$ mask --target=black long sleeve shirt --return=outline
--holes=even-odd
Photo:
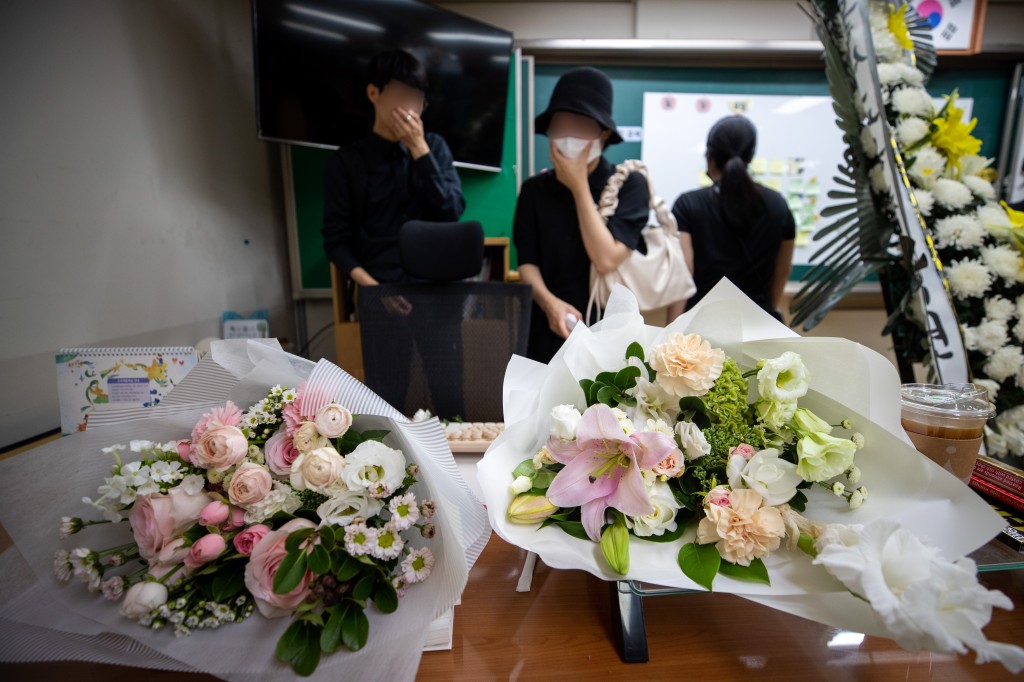
[[[325,173],[325,198],[323,232],[324,247],[330,260],[347,276],[355,267],[362,267],[379,282],[395,282],[404,278],[399,258],[398,239],[400,227],[408,220],[457,221],[465,210],[460,181],[453,164],[453,156],[442,137],[426,132],[425,139],[431,152],[414,161],[405,144],[387,141],[375,133],[342,149],[329,158]]]

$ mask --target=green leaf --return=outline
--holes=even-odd
[[[315,529],[313,528],[304,528],[291,532],[285,542],[285,549],[289,552],[293,552],[298,550],[301,543],[312,535]]]
[[[275,655],[280,661],[289,663],[297,657],[304,645],[306,624],[302,621],[293,621],[281,636],[276,647]]]
[[[220,566],[220,570],[214,574],[210,588],[211,597],[218,602],[225,602],[240,592],[244,587],[244,578],[245,564],[241,562],[228,562]]]
[[[688,396],[680,399],[679,404],[680,410],[686,412],[692,411],[698,414],[706,414],[707,409],[705,403],[701,398],[694,396]]]
[[[614,383],[622,392],[634,386],[637,379],[641,376],[641,372],[640,368],[633,366],[628,366],[616,372]]]
[[[320,647],[323,652],[330,653],[338,649],[342,643],[342,630],[343,616],[342,611],[345,605],[335,605],[325,609],[325,614],[329,616],[320,637]]]
[[[324,525],[318,529],[318,534],[320,538],[320,545],[329,551],[335,547],[336,541],[336,536],[334,527],[330,525]]]
[[[182,537],[193,544],[201,537],[207,534],[208,532],[206,527],[202,526],[197,523],[183,533]]]
[[[804,512],[806,507],[807,499],[806,495],[799,489],[794,496],[788,501],[789,506],[797,512]]]
[[[562,520],[558,520],[550,517],[542,523],[541,528],[550,525],[555,525],[572,537],[583,540],[590,540],[583,525],[580,521]]]
[[[345,455],[354,450],[357,446],[363,442],[363,436],[353,429],[349,429],[341,438],[336,439],[336,446],[340,455]]]
[[[315,545],[313,551],[309,554],[308,561],[309,570],[316,574],[322,575],[329,572],[331,567],[331,558],[329,553],[323,545]]]
[[[590,398],[592,391],[595,382],[590,379],[583,379],[578,382],[584,394],[585,399],[589,406],[590,402]]]
[[[766,567],[761,559],[754,559],[749,566],[743,566],[724,561],[720,562],[719,573],[734,579],[744,581],[770,585],[770,579]]]
[[[374,583],[378,580],[376,576],[371,574],[363,577],[357,582],[352,594],[352,597],[357,600],[363,601],[370,597],[373,591]]]
[[[353,602],[347,600],[346,604],[350,607],[343,612],[342,635],[342,640],[345,646],[351,650],[356,651],[364,646],[368,638],[369,623],[361,607]]]
[[[598,402],[602,403],[610,407],[615,407],[619,404],[620,393],[617,388],[610,386],[603,386],[598,392],[597,396]]]
[[[372,598],[377,607],[382,613],[389,614],[394,612],[398,607],[398,596],[396,590],[387,579],[377,581],[377,586]]]
[[[536,470],[533,479],[533,486],[535,489],[546,490],[554,479],[557,473],[543,468],[539,470]]]
[[[610,385],[614,384],[615,374],[614,372],[606,371],[598,374],[595,380],[595,382],[599,384]]]
[[[275,594],[287,594],[297,586],[305,574],[307,566],[307,553],[301,549],[287,554],[279,565],[273,581],[273,589]]]
[[[292,667],[298,675],[305,677],[311,675],[317,667],[319,662],[321,653],[320,642],[320,628],[307,621],[303,621],[304,629],[303,645],[296,657],[292,659]]]
[[[721,557],[713,544],[699,545],[691,542],[682,546],[678,556],[678,564],[685,575],[696,583],[711,591],[713,581],[719,570],[721,563]]]
[[[335,564],[333,572],[336,579],[341,582],[345,582],[351,580],[362,570],[363,564],[359,561],[346,553],[340,553],[335,555],[334,564]]]
[[[625,358],[627,361],[632,357],[637,357],[642,363],[645,359],[645,355],[643,347],[640,343],[634,341],[628,346],[625,354]]]
[[[513,470],[512,474],[513,478],[524,476],[532,478],[535,474],[537,470],[533,466],[533,458],[524,460]]]

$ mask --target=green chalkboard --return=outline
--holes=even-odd
[[[329,264],[322,245],[321,229],[323,218],[324,189],[323,184],[325,164],[333,151],[299,146],[290,146],[297,254],[300,290],[308,295],[312,289],[329,291],[331,285]],[[487,237],[511,237],[517,189],[515,170],[516,152],[516,80],[514,70],[510,75],[501,171],[497,172],[458,168],[467,207],[462,219],[480,221]],[[466,112],[467,117],[471,117],[473,112]]]

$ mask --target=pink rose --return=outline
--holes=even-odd
[[[293,531],[305,528],[315,528],[316,524],[300,517],[285,523],[279,530],[268,532],[253,548],[249,560],[246,566],[244,580],[246,587],[253,596],[257,607],[263,616],[269,618],[288,616],[307,596],[313,575],[308,569],[296,588],[286,594],[275,594],[273,590],[273,580],[281,562],[286,555],[285,543],[288,536]]]
[[[188,553],[184,558],[185,565],[190,568],[196,568],[211,561],[219,556],[226,549],[226,541],[220,534],[207,534],[196,541],[190,548]]]
[[[244,526],[245,524],[244,518],[245,510],[238,507],[231,507],[230,516],[221,526],[221,530],[228,532]]]
[[[191,458],[194,465],[201,468],[226,469],[240,462],[246,455],[248,451],[248,441],[240,429],[236,427],[217,424],[213,424],[208,427],[195,445]]]
[[[177,440],[177,451],[180,458],[187,463],[191,463],[191,443],[188,439]]]
[[[282,427],[265,443],[265,460],[270,471],[277,476],[286,477],[290,475],[292,463],[299,455],[299,451],[295,448],[293,439],[286,429]]]
[[[228,495],[232,504],[244,507],[263,500],[270,491],[273,482],[269,471],[262,466],[251,462],[246,462],[239,467],[232,476],[228,489]]]
[[[192,495],[187,493],[180,487],[174,487],[167,494],[155,493],[137,499],[129,513],[129,520],[141,557],[149,563],[153,563],[159,553],[170,541],[179,536],[197,522],[202,511],[211,499],[204,490]]]
[[[228,505],[218,500],[215,500],[206,505],[201,512],[199,518],[199,523],[204,526],[214,526],[222,524],[230,517],[230,509]]]
[[[745,443],[740,443],[740,444],[729,449],[728,454],[729,456],[738,455],[748,460],[757,453],[756,449],[750,445]]]
[[[234,537],[233,544],[237,552],[248,557],[256,545],[263,539],[265,535],[271,531],[269,527],[263,524],[256,524],[243,531]]]
[[[704,501],[705,505],[711,505],[727,507],[730,506],[730,490],[724,486],[718,486],[710,491],[706,496]]]

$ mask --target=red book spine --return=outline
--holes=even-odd
[[[1024,497],[1015,494],[985,480],[980,478],[976,475],[972,475],[970,481],[969,486],[973,489],[1001,502],[1019,511],[1024,511]]]
[[[1015,493],[1019,495],[1024,495],[1024,477],[1018,476],[999,468],[979,459],[976,463],[974,469],[974,474],[983,479],[1007,490]]]

